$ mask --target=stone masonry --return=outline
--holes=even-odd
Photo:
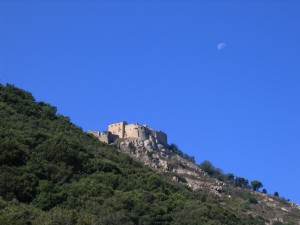
[[[87,133],[89,133],[97,137],[101,141],[109,144],[114,142],[117,138],[123,139],[134,138],[142,140],[150,140],[154,142],[158,145],[159,144],[165,146],[167,146],[167,136],[164,132],[160,131],[157,131],[150,128],[146,125],[142,125],[137,123],[133,124],[129,124],[125,121],[124,121],[108,125],[108,131],[103,132],[97,131],[87,131]]]

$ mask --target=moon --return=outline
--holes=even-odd
[[[219,50],[222,50],[224,47],[225,49],[226,43],[224,42],[220,42],[217,46],[218,51]]]

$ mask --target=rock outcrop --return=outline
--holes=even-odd
[[[215,179],[211,178],[204,172],[193,162],[186,159],[166,146],[159,144],[154,140],[144,140],[137,138],[128,138],[124,139],[116,139],[114,143],[117,147],[119,149],[129,154],[140,161],[154,169],[160,172],[166,172],[175,174],[177,178],[175,178],[194,190],[199,189],[204,189],[216,195],[220,195],[222,189],[226,184]]]

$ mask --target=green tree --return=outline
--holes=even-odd
[[[235,186],[242,188],[248,188],[249,186],[249,181],[247,179],[240,177],[236,177],[235,180]]]
[[[224,175],[225,181],[225,182],[229,183],[233,185],[234,183],[234,176],[235,178],[234,174],[230,173]]]
[[[213,176],[214,175],[216,170],[212,163],[206,160],[204,160],[199,166],[201,170],[202,170],[207,173],[211,176]]]
[[[263,185],[260,181],[256,180],[252,181],[251,182],[251,187],[253,191],[258,191],[261,187],[262,189]]]

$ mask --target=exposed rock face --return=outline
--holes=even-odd
[[[119,149],[124,151],[141,161],[145,164],[158,171],[163,172],[171,172],[177,175],[177,180],[181,180],[181,183],[184,183],[188,186],[194,190],[199,189],[203,189],[207,190],[216,195],[220,195],[222,191],[222,187],[226,186],[226,184],[222,182],[216,180],[209,177],[196,165],[192,162],[185,159],[179,155],[175,153],[166,146],[159,144],[154,140],[144,140],[137,138],[127,138],[125,139],[116,139],[114,143]]]

